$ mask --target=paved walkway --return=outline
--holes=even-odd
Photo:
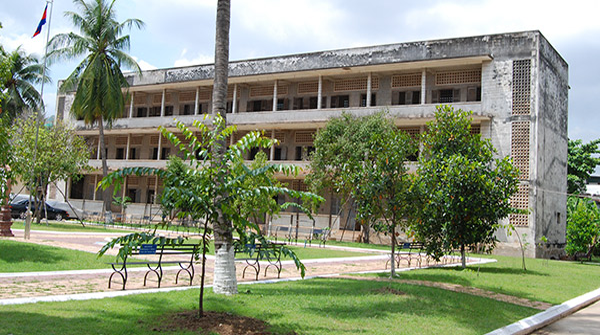
[[[533,333],[537,335],[564,335],[568,334],[593,335],[600,334],[600,301],[580,310],[569,316],[547,326]]]
[[[175,277],[178,267],[166,267],[160,290],[155,289],[157,285],[155,277],[150,279],[147,287],[143,287],[143,278],[146,268],[131,269],[127,285],[127,291],[122,291],[117,279],[112,289],[107,289],[108,279],[112,269],[20,273],[0,273],[0,304],[24,303],[42,300],[52,301],[78,299],[96,299],[109,296],[135,294],[142,292],[189,289],[189,280],[180,280],[179,284],[175,285]],[[304,260],[307,277],[328,276],[361,272],[384,272],[387,259],[384,251],[328,246],[328,248],[343,249],[354,251],[372,253],[363,257],[311,260]],[[62,247],[95,253],[110,239],[121,234],[117,233],[65,233],[45,231],[32,231],[30,243]],[[577,312],[534,333],[539,335],[560,334],[600,334],[600,301]],[[284,261],[281,278],[292,280],[299,280],[299,273],[291,261]],[[242,279],[243,262],[236,262],[239,284],[253,283],[255,278],[252,274]],[[211,286],[214,266],[214,257],[209,257],[207,261],[205,285]],[[259,277],[260,281],[277,279],[276,272],[270,270],[266,275],[262,271]],[[23,230],[13,230],[17,240],[22,240]],[[199,285],[200,275],[194,277],[193,286]],[[118,251],[114,249],[108,252],[114,255]]]

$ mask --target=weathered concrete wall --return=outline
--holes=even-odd
[[[535,243],[540,243],[543,235],[548,239],[549,247],[536,247],[536,256],[541,257],[543,253],[549,253],[548,249],[564,246],[566,230],[567,152],[568,137],[567,133],[568,113],[568,65],[552,47],[544,37],[540,35],[539,42],[537,85],[537,112],[535,116],[537,121],[536,146],[536,178],[534,182],[536,187],[536,210]],[[545,256],[557,257],[557,254],[549,254]]]

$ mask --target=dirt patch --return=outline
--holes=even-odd
[[[389,287],[382,287],[377,289],[371,290],[374,294],[383,294],[402,295],[406,295],[406,293],[402,291]]]
[[[272,333],[267,330],[269,326],[265,321],[248,317],[240,316],[222,312],[205,312],[202,318],[198,318],[198,311],[194,310],[167,315],[162,318],[160,327],[153,327],[151,330],[155,332],[170,331],[178,330],[191,331],[202,335],[216,333],[220,335],[271,335]],[[296,335],[294,331],[288,335]]]

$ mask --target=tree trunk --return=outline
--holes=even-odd
[[[396,275],[395,264],[395,252],[396,240],[395,229],[395,225],[392,225],[391,238],[391,276],[392,280]]]
[[[461,244],[461,249],[460,247],[461,255],[461,262],[463,270],[465,267],[466,269],[466,260],[465,249],[465,245],[463,244]]]
[[[103,121],[101,117],[98,121],[99,127],[99,138],[101,150],[100,155],[102,162],[102,167],[103,179],[107,176],[108,172],[106,152],[106,147],[104,135],[104,130]],[[112,224],[113,220],[112,221],[111,204],[111,193],[110,188],[103,191],[103,207],[105,219],[105,224]],[[96,187],[97,185],[93,186]]]
[[[230,0],[218,0],[217,9],[216,27],[215,48],[215,75],[213,89],[212,114],[215,116],[220,115],[226,122],[226,108],[228,73],[230,12]],[[237,283],[235,271],[233,240],[232,232],[233,228],[232,223],[227,220],[219,209],[218,218],[214,228],[215,244],[215,263],[213,285],[213,291],[218,294],[237,294]],[[217,143],[214,153],[215,161],[213,164],[223,165],[223,157],[227,146],[224,140]],[[218,195],[215,201],[219,202],[219,197],[225,197],[228,195]],[[218,184],[222,180],[216,180]]]

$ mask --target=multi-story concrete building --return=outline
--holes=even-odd
[[[400,128],[414,134],[425,131],[426,123],[432,120],[436,104],[447,104],[473,112],[473,129],[491,140],[500,157],[511,156],[521,172],[521,185],[513,201],[514,207],[531,210],[529,214],[512,215],[509,220],[529,245],[528,256],[553,255],[565,244],[568,68],[566,63],[539,31],[523,32],[386,45],[309,53],[231,62],[229,66],[228,122],[238,127],[237,139],[250,130],[260,130],[281,143],[267,153],[270,160],[287,162],[307,168],[306,155],[311,150],[314,132],[344,111],[357,115],[364,115],[387,109]],[[108,165],[111,170],[133,166],[165,167],[167,155],[176,153],[171,144],[159,135],[157,128],[161,125],[174,130],[174,118],[188,124],[211,111],[213,64],[144,71],[142,76],[129,76],[131,98],[119,119],[106,132]],[[81,121],[73,120],[79,134],[86,137],[93,151],[91,165],[99,169],[75,183],[67,182],[64,186],[70,199],[88,212],[100,212],[102,194],[93,190],[101,175],[97,127],[90,128]],[[161,181],[151,177],[128,177],[123,192],[135,201],[127,210],[135,218],[154,215],[158,208],[155,195],[161,191]],[[335,194],[324,194],[327,200],[317,216],[317,226],[331,226],[333,231],[355,228],[351,220],[338,216],[340,201]],[[68,118],[73,92],[58,95],[57,116]],[[517,249],[516,238],[501,230],[498,234],[502,250]],[[294,220],[294,213],[285,213],[274,220],[284,224]],[[292,188],[304,189],[303,174],[289,183]],[[538,245],[543,235],[549,240],[547,245]]]

